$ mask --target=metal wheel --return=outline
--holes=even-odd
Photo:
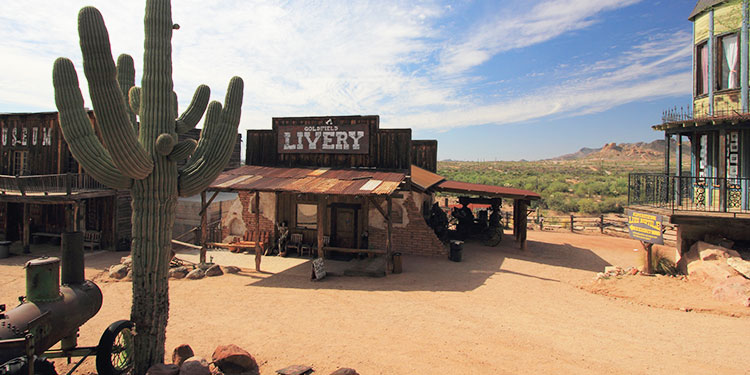
[[[97,373],[100,375],[119,375],[127,372],[132,368],[133,332],[132,334],[133,322],[126,320],[120,320],[110,325],[103,334],[97,347],[96,362]]]

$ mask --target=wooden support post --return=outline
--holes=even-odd
[[[388,273],[391,267],[392,242],[392,199],[390,196],[386,196],[387,208],[387,227],[386,250],[386,274]]]
[[[30,205],[27,203],[23,203],[23,231],[22,236],[23,236],[22,240],[23,244],[23,253],[30,253],[30,239],[31,235],[30,226],[31,221],[30,212]]]
[[[574,231],[574,216],[572,213],[570,216],[570,230],[572,234]]]
[[[255,214],[255,231],[257,238],[258,243],[261,239],[260,230],[260,224],[259,201],[259,191],[256,191],[255,193],[253,206]],[[260,271],[261,257],[262,248],[256,243],[255,250],[255,263],[256,271]]]
[[[325,197],[321,195],[318,197],[317,220],[317,248],[318,254],[316,255],[320,258],[324,258],[324,238],[324,226],[326,213],[327,209],[326,204]]]
[[[647,243],[643,241],[641,241],[642,246],[645,252],[645,261],[643,272],[644,273],[648,275],[652,275],[654,272],[652,262],[652,250],[653,244],[651,243]]]
[[[681,179],[683,170],[682,167],[682,153],[683,147],[682,140],[683,136],[681,134],[677,134],[676,166],[676,176],[674,188],[675,192],[675,200],[674,204],[679,208],[682,204],[682,187],[681,189],[682,181]]]
[[[528,213],[527,208],[530,201],[522,200],[519,203],[519,235],[520,249],[526,250],[527,229],[527,225]]]
[[[513,203],[513,227],[512,227],[514,239],[517,241],[518,239],[518,200],[514,200]]]
[[[719,191],[719,210],[726,213],[727,205],[727,183],[726,179],[727,175],[727,143],[726,130],[722,129],[719,133],[718,177]]]
[[[600,233],[604,234],[604,215],[600,215]]]
[[[200,193],[201,199],[201,207],[200,236],[200,240],[199,244],[201,247],[200,251],[199,264],[206,264],[206,239],[208,218],[207,217],[208,211],[206,208],[206,192],[205,190]]]

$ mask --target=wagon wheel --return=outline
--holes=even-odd
[[[100,375],[118,375],[123,374],[132,369],[133,332],[132,334],[133,322],[126,320],[120,320],[110,325],[103,334],[97,347],[96,362],[97,373]]]

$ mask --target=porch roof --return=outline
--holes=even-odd
[[[224,172],[209,186],[208,190],[217,191],[255,191],[309,193],[318,194],[347,195],[390,195],[399,187],[406,177],[404,173],[384,171],[375,169],[357,169],[311,168],[290,168],[247,165]]]

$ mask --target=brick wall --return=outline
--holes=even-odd
[[[403,199],[402,204],[406,211],[407,216],[404,221],[406,225],[393,226],[392,231],[392,251],[407,254],[433,256],[448,256],[448,249],[437,237],[434,232],[425,222],[416,204],[412,195],[417,193],[405,192],[405,199]],[[371,225],[368,229],[369,231],[369,240],[372,247],[382,249],[386,249],[386,239],[387,229],[375,227]],[[396,203],[393,210],[398,209]]]
[[[255,194],[245,191],[241,191],[237,194],[242,206],[241,215],[240,215],[245,225],[247,231],[256,231],[256,215],[252,212],[252,208]],[[260,230],[273,232],[275,228],[274,221],[266,217],[266,212],[262,212],[259,216],[260,222]],[[228,225],[229,221],[222,223],[222,237],[226,238],[230,232]]]

